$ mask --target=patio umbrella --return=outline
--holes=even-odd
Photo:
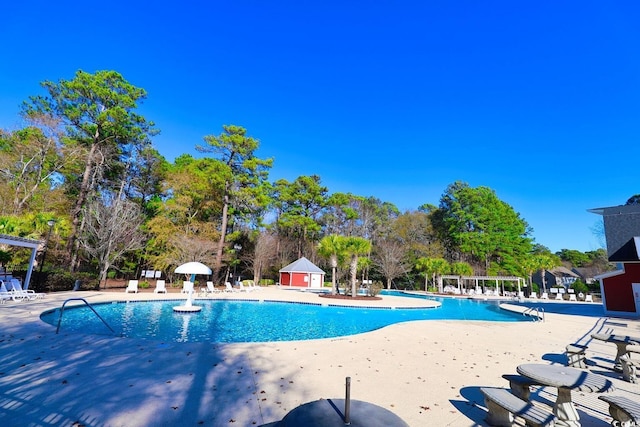
[[[209,267],[201,263],[197,262],[189,262],[178,266],[174,271],[179,274],[190,274],[190,281],[193,283],[195,280],[195,275],[199,274],[202,275],[209,275],[213,272]],[[194,307],[192,304],[192,297],[193,291],[190,291],[188,295],[186,304],[183,306],[174,307],[174,311],[189,311],[187,312],[195,311],[200,309],[200,307]]]
[[[199,262],[189,262],[179,266],[175,269],[175,273],[184,274],[190,274],[192,283],[195,279],[195,275],[199,274],[202,275],[208,275],[212,274],[212,270],[207,266]]]

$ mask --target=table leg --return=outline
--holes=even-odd
[[[558,390],[557,399],[553,409],[553,413],[557,418],[555,425],[560,426],[580,427],[579,415],[571,399],[571,390],[567,388],[559,388]]]

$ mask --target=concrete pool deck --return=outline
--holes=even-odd
[[[351,377],[351,398],[373,404],[391,411],[411,426],[484,426],[484,405],[479,386],[509,386],[500,375],[514,372],[521,363],[564,363],[564,346],[575,341],[587,345],[591,371],[609,376],[617,387],[616,393],[640,400],[640,385],[623,382],[612,368],[616,346],[591,339],[590,334],[612,332],[640,337],[640,321],[627,319],[575,316],[547,313],[545,322],[413,321],[358,335],[318,340],[251,344],[175,343],[103,336],[55,333],[55,327],[38,320],[42,311],[60,306],[67,298],[83,297],[92,303],[113,300],[133,300],[186,298],[180,294],[156,295],[150,292],[127,294],[120,292],[73,292],[52,294],[40,301],[0,304],[0,426],[275,426],[285,415],[298,406],[320,399],[344,399],[346,377]],[[573,393],[583,426],[608,426],[611,420],[606,404],[594,394]],[[220,294],[220,298],[255,298],[320,303],[327,301],[316,294],[273,288],[251,293]],[[421,300],[384,296],[383,304],[394,306],[416,306]],[[554,390],[545,388],[538,392],[538,399],[554,401]],[[374,305],[370,302],[347,300],[348,305]],[[328,300],[333,305],[342,301]]]

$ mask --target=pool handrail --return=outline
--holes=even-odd
[[[84,302],[103,323],[115,334],[116,332],[111,327],[96,311],[89,302],[88,302],[83,298],[71,298],[64,301],[60,309],[60,313],[58,322],[56,330],[56,334],[58,334],[60,329],[61,323],[62,318],[66,304],[71,301],[80,301]]]

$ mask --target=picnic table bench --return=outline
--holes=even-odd
[[[502,377],[509,382],[509,385],[512,393],[516,396],[525,401],[530,401],[530,386],[540,386],[544,385],[537,381],[527,377],[517,374],[503,374]]]
[[[609,404],[609,412],[613,418],[617,421],[620,427],[631,427],[640,424],[640,403],[623,396],[610,396],[605,395],[597,397]]]
[[[573,343],[566,346],[566,354],[568,359],[567,366],[585,369],[587,368],[586,363],[586,352],[587,346]]]
[[[633,383],[637,383],[638,381],[637,373],[640,366],[640,360],[632,358],[632,354],[640,354],[640,345],[632,344],[628,344],[625,348],[626,353],[620,357],[620,361],[624,380]]]
[[[501,426],[508,427],[512,426],[514,417],[518,417],[524,419],[528,426],[542,427],[547,426],[553,426],[555,418],[554,414],[527,401],[523,400],[511,393],[508,389],[492,387],[482,387],[481,392],[483,393],[488,411],[486,419],[487,423],[494,426]]]
[[[614,369],[620,371],[622,370],[622,366],[620,358],[627,353],[626,347],[630,344],[640,344],[640,338],[622,335],[612,334],[607,334],[595,333],[591,335],[591,337],[598,340],[615,344],[617,348],[617,352],[614,361]]]

